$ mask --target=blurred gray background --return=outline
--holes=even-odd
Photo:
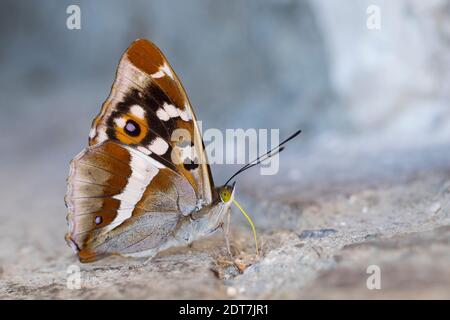
[[[28,255],[38,247],[51,256],[48,244],[59,240],[57,252],[68,253],[62,239],[65,229],[65,210],[63,200],[69,160],[86,146],[91,122],[109,93],[120,56],[132,41],[138,38],[147,38],[159,46],[181,79],[204,128],[280,128],[283,137],[301,127],[303,134],[287,150],[282,157],[296,166],[313,154],[320,154],[321,163],[344,161],[347,154],[358,152],[395,158],[399,150],[412,151],[424,165],[433,166],[427,150],[447,161],[450,139],[450,0],[389,0],[245,0],[221,1],[199,0],[121,1],[117,0],[73,1],[43,0],[39,1],[3,0],[0,4],[0,131],[0,182],[1,186],[0,263],[18,254]],[[68,30],[66,8],[73,3],[81,7],[81,30]],[[367,29],[367,7],[377,4],[381,11],[381,30]],[[214,168],[214,175],[222,178],[231,172],[230,167]],[[302,164],[289,174],[295,178],[304,176]],[[47,234],[49,222],[57,234]],[[356,169],[360,163],[348,163]]]
[[[342,138],[366,137],[397,147],[446,142],[450,133],[450,111],[447,105],[450,85],[450,6],[448,1],[437,0],[429,1],[308,1],[280,0],[218,2],[214,1],[49,1],[12,1],[2,1],[0,22],[1,102],[1,142],[10,150],[5,159],[15,161],[24,151],[42,154],[67,146],[72,153],[84,144],[91,121],[109,92],[119,58],[127,46],[136,38],[143,37],[154,41],[165,53],[182,80],[204,127],[231,128],[281,128],[284,135],[298,127],[304,130],[303,140],[322,144]],[[66,7],[77,3],[81,9],[81,30],[67,30],[66,25]],[[366,25],[368,5],[377,4],[381,10],[381,30],[369,30]]]
[[[1,142],[9,151],[4,160],[16,160],[24,151],[42,154],[55,148],[77,149],[74,145],[83,146],[91,121],[109,92],[119,58],[124,50],[134,39],[142,37],[152,40],[163,50],[182,80],[204,126],[222,128],[281,128],[284,134],[297,128],[304,129],[304,140],[323,144],[341,138],[368,137],[396,147],[446,142],[450,133],[450,111],[447,105],[450,85],[450,6],[448,1],[437,0],[429,1],[306,1],[282,0],[213,2],[209,1],[45,1],[34,2],[10,0],[1,3],[0,54],[1,67],[0,84],[2,92]],[[77,3],[81,9],[81,30],[67,30],[66,25],[66,7]],[[381,30],[369,30],[366,25],[368,5],[377,4],[381,10]]]

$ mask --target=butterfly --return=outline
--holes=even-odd
[[[235,184],[229,183],[236,175],[282,150],[281,145],[243,167],[222,186],[215,186],[194,111],[182,85],[166,58],[156,45],[145,39],[138,39],[132,43],[121,57],[109,96],[103,104],[100,112],[93,121],[89,136],[89,146],[71,160],[65,199],[67,209],[68,230],[65,240],[75,250],[81,262],[92,262],[111,255],[138,257],[152,257],[159,252],[170,247],[184,245],[213,233],[223,225],[225,217],[230,214],[230,204],[234,202]]]

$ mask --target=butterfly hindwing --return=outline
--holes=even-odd
[[[196,201],[195,193],[188,181],[178,174],[131,147],[112,141],[107,141],[87,148],[71,162],[66,201],[69,211],[69,231],[65,239],[76,248],[82,261],[91,261],[108,254],[121,253],[132,253],[139,249],[151,249],[161,243],[173,230],[180,215],[188,214],[195,209]]]

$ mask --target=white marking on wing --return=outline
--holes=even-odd
[[[174,76],[170,68],[165,61],[162,66],[160,66],[158,71],[152,74],[151,75],[152,78],[161,78],[166,75],[168,76],[172,79],[174,79]]]
[[[102,128],[104,129],[100,129],[97,133],[97,141],[95,142],[100,143],[104,141],[108,140],[108,137],[106,133],[106,129]]]
[[[132,105],[130,108],[130,112],[135,116],[141,119],[144,119],[145,117],[145,111],[141,106],[136,104],[137,105]]]
[[[173,105],[166,102],[163,105],[162,109],[158,109],[157,114],[160,119],[164,121],[166,121],[170,118],[174,118],[179,117],[183,120],[188,122],[191,118],[190,114],[188,110],[183,110],[179,109]]]
[[[189,121],[192,120],[192,115],[190,111],[191,109],[189,102],[186,99],[185,101],[184,110],[182,110],[180,111],[180,115],[181,119],[185,121]]]
[[[124,118],[120,117],[121,118],[115,118],[114,121],[117,126],[121,128],[124,128],[126,124],[126,122]]]
[[[151,75],[152,78],[160,78],[166,75],[165,74],[160,68],[160,70],[152,74]]]
[[[169,104],[165,102],[163,106],[164,109],[171,118],[173,118],[179,116],[178,110],[174,105],[170,104]]]
[[[159,137],[157,137],[150,143],[149,148],[152,152],[153,152],[158,155],[162,155],[167,152],[167,151],[169,147],[168,143],[166,141]]]
[[[109,224],[108,231],[118,226],[131,217],[135,206],[141,199],[146,189],[152,180],[158,173],[159,169],[162,165],[158,162],[148,157],[139,154],[127,147],[130,153],[130,161],[131,175],[128,179],[127,184],[120,194],[113,196],[113,198],[121,201],[117,214],[113,221]],[[130,210],[130,205],[133,207]],[[159,166],[155,165],[157,162]]]
[[[187,109],[183,110],[179,110],[179,114],[181,119],[185,121],[189,121],[190,119],[190,114]]]
[[[174,79],[173,73],[172,72],[170,68],[167,64],[165,61],[162,67],[160,67],[160,71],[161,70],[171,78]]]
[[[170,118],[169,114],[163,109],[161,108],[159,108],[156,113],[156,114],[160,120],[165,121],[169,120]]]
[[[150,155],[151,153],[152,152],[148,149],[142,146],[137,146],[137,149],[145,154]]]

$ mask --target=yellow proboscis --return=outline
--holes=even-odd
[[[233,199],[233,203],[235,204],[245,217],[248,221],[251,226],[252,229],[255,242],[256,250],[256,254],[259,255],[259,249],[257,235],[255,226],[253,222],[249,216],[235,199]]]

